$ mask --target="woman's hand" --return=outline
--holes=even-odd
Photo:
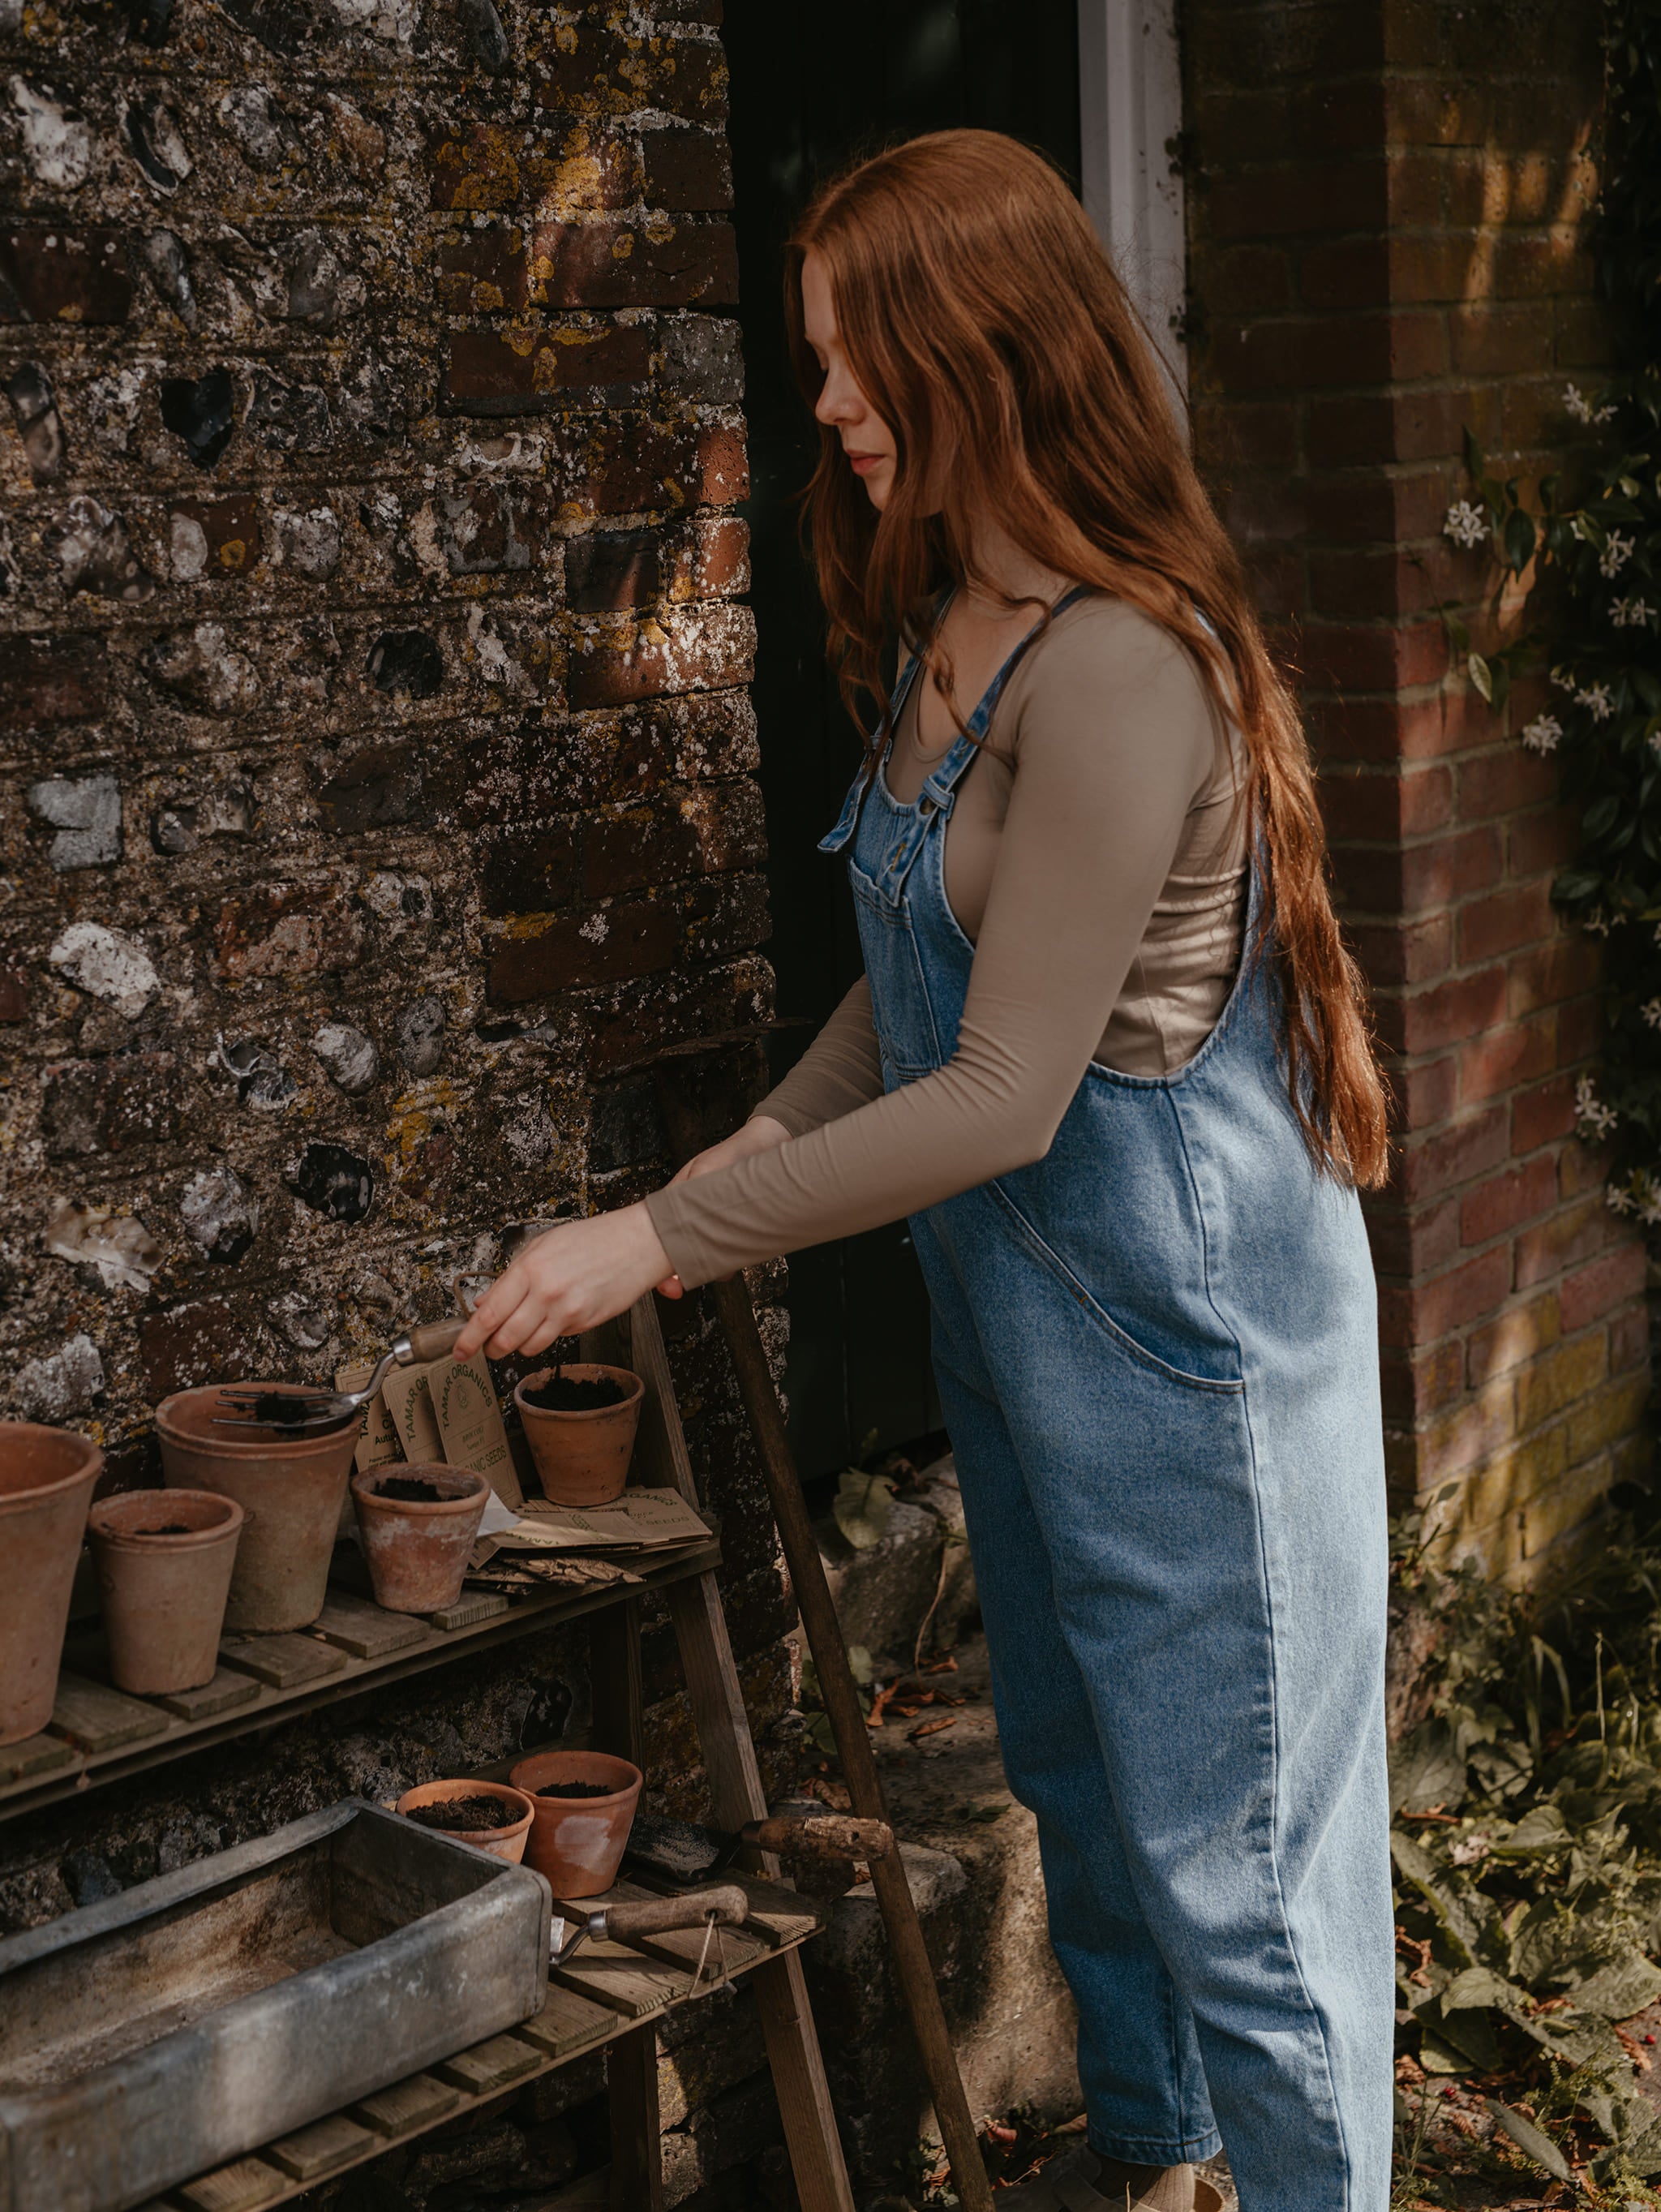
[[[493,1358],[517,1351],[532,1356],[556,1340],[598,1326],[626,1310],[670,1274],[669,1261],[643,1202],[612,1212],[560,1224],[528,1244],[480,1301],[455,1347],[455,1357],[466,1358],[482,1346]]]
[[[678,1182],[729,1167],[750,1156],[766,1152],[790,1140],[791,1133],[782,1124],[763,1115],[752,1117],[730,1137],[694,1156],[680,1170],[671,1182]],[[684,1294],[678,1276],[670,1274],[655,1286],[663,1296],[678,1297]]]

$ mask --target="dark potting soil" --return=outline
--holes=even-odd
[[[188,1524],[171,1523],[142,1528],[133,1533],[141,1536],[167,1536],[177,1534],[192,1533]]]
[[[603,1784],[575,1781],[566,1783],[551,1783],[538,1789],[534,1794],[543,1798],[585,1799],[609,1796],[616,1794],[610,1786]]]
[[[374,1495],[397,1502],[436,1503],[444,1501],[446,1493],[432,1482],[418,1479],[393,1477],[374,1485]]]
[[[586,1380],[556,1374],[535,1388],[524,1391],[524,1401],[537,1409],[571,1412],[599,1410],[622,1402],[627,1394],[621,1386],[608,1377]]]
[[[260,1392],[244,1416],[251,1425],[275,1428],[295,1426],[304,1420],[310,1408],[310,1401],[303,1396],[278,1391]]]
[[[405,1816],[422,1826],[449,1831],[484,1831],[508,1827],[521,1817],[506,1801],[491,1796],[478,1794],[433,1802],[410,1808]]]

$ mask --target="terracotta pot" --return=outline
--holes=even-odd
[[[225,1620],[227,1632],[274,1632],[308,1626],[322,1610],[335,1537],[360,1428],[355,1419],[324,1432],[288,1436],[267,1430],[245,1441],[234,1430],[213,1425],[219,1410],[219,1386],[210,1384],[178,1393],[159,1405],[155,1417],[167,1486],[209,1492],[236,1500],[247,1516],[233,1571]],[[285,1392],[298,1386],[260,1382],[247,1387]]]
[[[424,1614],[454,1603],[459,1595],[470,1552],[491,1492],[488,1481],[475,1472],[439,1463],[394,1463],[353,1475],[349,1487],[356,1506],[358,1529],[377,1603],[391,1611]],[[381,1494],[386,1482],[415,1479],[441,1492],[435,1502],[401,1500]]]
[[[554,1370],[544,1369],[524,1378],[515,1389],[514,1399],[546,1497],[553,1502],[582,1508],[613,1503],[623,1492],[640,1415],[645,1387],[640,1376],[627,1370],[594,1364],[571,1364],[561,1371],[573,1381],[611,1380],[621,1386],[627,1395],[621,1403],[589,1411],[554,1411],[526,1404],[525,1393],[551,1379]]]
[[[507,1802],[521,1814],[512,1826],[492,1829],[441,1829],[438,1831],[515,1864],[523,1862],[535,1810],[531,1801],[524,1792],[499,1783],[450,1779],[417,1786],[399,1797],[395,1810],[405,1815],[416,1807],[452,1798],[486,1796]]]
[[[112,1678],[119,1689],[138,1694],[159,1694],[200,1686],[213,1678],[238,1544],[245,1526],[245,1510],[233,1499],[209,1492],[173,1489],[123,1492],[92,1507],[88,1528],[101,1594]]]
[[[556,1899],[579,1899],[601,1893],[615,1881],[643,1784],[641,1771],[625,1759],[598,1753],[555,1751],[532,1755],[511,1770],[510,1783],[531,1798],[535,1815],[525,1851],[525,1862],[548,1880]],[[605,1796],[566,1799],[541,1797],[536,1791],[550,1782],[602,1783],[609,1786]]]
[[[17,1742],[41,1732],[51,1718],[71,1594],[91,1494],[103,1464],[103,1454],[91,1440],[76,1432],[31,1423],[0,1422],[0,1745]]]

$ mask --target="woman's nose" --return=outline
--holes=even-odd
[[[859,411],[857,398],[848,380],[833,370],[827,376],[815,404],[815,417],[823,424],[829,425],[853,419]]]

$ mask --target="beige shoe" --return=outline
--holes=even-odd
[[[1106,2194],[1089,2178],[1085,2169],[1094,2165],[1094,2154],[1084,2147],[1065,2152],[1048,2163],[1034,2180],[1008,2192],[998,2192],[998,2212],[1146,2212],[1149,2199],[1141,2194],[1132,2200],[1126,2192]],[[1213,2185],[1188,2169],[1193,2179],[1192,2212],[1222,2212],[1222,2198]]]

